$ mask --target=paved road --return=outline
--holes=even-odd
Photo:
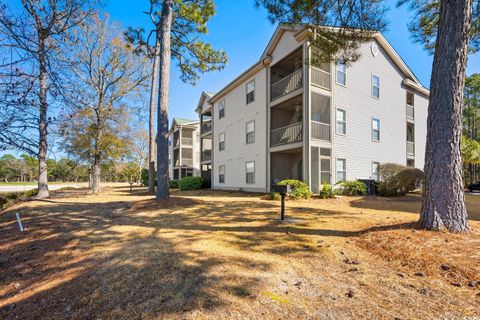
[[[36,189],[38,185],[0,185],[0,193],[17,192],[27,191],[29,190]],[[80,184],[71,183],[67,183],[65,184],[55,184],[49,185],[49,190],[57,190],[61,188],[68,187],[81,187],[84,185]]]

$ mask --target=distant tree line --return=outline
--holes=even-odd
[[[24,154],[17,158],[9,153],[0,157],[0,182],[38,182],[38,159]],[[91,172],[90,165],[66,158],[62,158],[58,160],[50,159],[47,160],[48,180],[52,182],[76,182],[74,183],[88,182]],[[109,161],[102,164],[100,181],[103,182],[130,182],[139,184],[140,180],[141,170],[145,168],[140,166],[133,160],[123,161]]]
[[[462,155],[464,167],[464,181],[467,186],[473,182],[480,181],[480,74],[474,74],[466,78],[465,89],[465,93],[463,115],[463,127],[462,150]]]

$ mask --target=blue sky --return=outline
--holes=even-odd
[[[202,90],[216,92],[258,60],[276,27],[268,21],[266,11],[262,8],[257,9],[254,5],[254,0],[216,0],[217,12],[208,25],[209,29],[209,34],[205,39],[212,44],[215,48],[225,50],[229,58],[228,64],[224,70],[203,75],[202,79],[194,87],[182,83],[179,79],[179,74],[174,64],[172,64],[172,76],[170,98],[170,117],[197,118],[194,111]],[[389,22],[388,29],[384,34],[392,45],[424,85],[429,87],[432,61],[433,57],[423,50],[421,46],[412,42],[406,26],[413,16],[406,7],[396,8],[395,1],[389,1],[390,7],[387,18]],[[150,27],[149,17],[141,12],[148,10],[149,0],[124,1],[114,0],[106,0],[105,10],[110,13],[111,17],[119,22],[124,26],[143,26],[147,31]],[[470,56],[467,74],[480,72],[480,58],[478,54],[474,56]]]

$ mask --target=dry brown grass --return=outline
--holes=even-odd
[[[63,191],[48,200],[23,203],[0,215],[0,319],[7,319],[98,319],[344,319],[357,318],[394,319],[462,318],[466,316],[480,316],[480,286],[471,289],[467,283],[479,278],[480,270],[478,221],[471,221],[475,231],[469,235],[454,235],[416,230],[411,225],[417,218],[419,199],[416,195],[394,199],[359,197],[287,202],[288,223],[278,221],[279,202],[261,200],[260,196],[238,193],[205,191],[176,193],[169,200],[157,202],[141,190],[130,193],[125,185],[105,189],[101,195],[90,195],[85,191]],[[480,197],[468,197],[469,212],[478,220]],[[17,211],[21,213],[27,232],[19,234],[13,215]],[[445,271],[440,268],[440,264],[448,264],[450,269]],[[418,272],[423,272],[425,277],[414,276]],[[451,282],[459,282],[461,287],[454,286]]]

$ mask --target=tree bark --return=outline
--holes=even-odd
[[[156,177],[155,168],[155,152],[154,148],[155,142],[155,130],[154,121],[156,105],[158,94],[159,60],[160,44],[159,27],[156,32],[156,38],[153,61],[152,81],[151,86],[150,104],[149,117],[149,155],[148,159],[149,165],[149,184],[148,191],[152,193],[155,192],[155,175]]]
[[[425,185],[420,218],[421,227],[431,230],[447,229],[452,232],[465,232],[470,230],[464,199],[464,189],[462,177],[461,143],[462,129],[462,114],[468,39],[472,15],[472,0],[442,0],[440,6],[440,16],[433,64],[427,124],[427,139],[425,161],[425,173],[426,181]]]
[[[45,40],[44,38],[40,37],[39,42],[39,48],[38,52],[40,69],[39,78],[40,83],[39,94],[40,105],[39,116],[39,143],[38,160],[39,166],[38,189],[37,198],[45,198],[49,197],[47,165],[48,152],[47,135],[48,132],[47,127],[47,70],[46,63]]]
[[[161,17],[159,25],[160,35],[160,72],[158,105],[157,126],[158,133],[157,136],[157,187],[156,198],[161,199],[168,198],[169,194],[168,181],[168,114],[169,92],[170,73],[171,51],[171,28],[173,13],[173,0],[164,0],[162,7]]]
[[[100,156],[96,155],[94,158],[94,162],[92,166],[92,184],[91,188],[93,193],[99,193],[100,191],[100,179],[101,175],[100,160]]]

